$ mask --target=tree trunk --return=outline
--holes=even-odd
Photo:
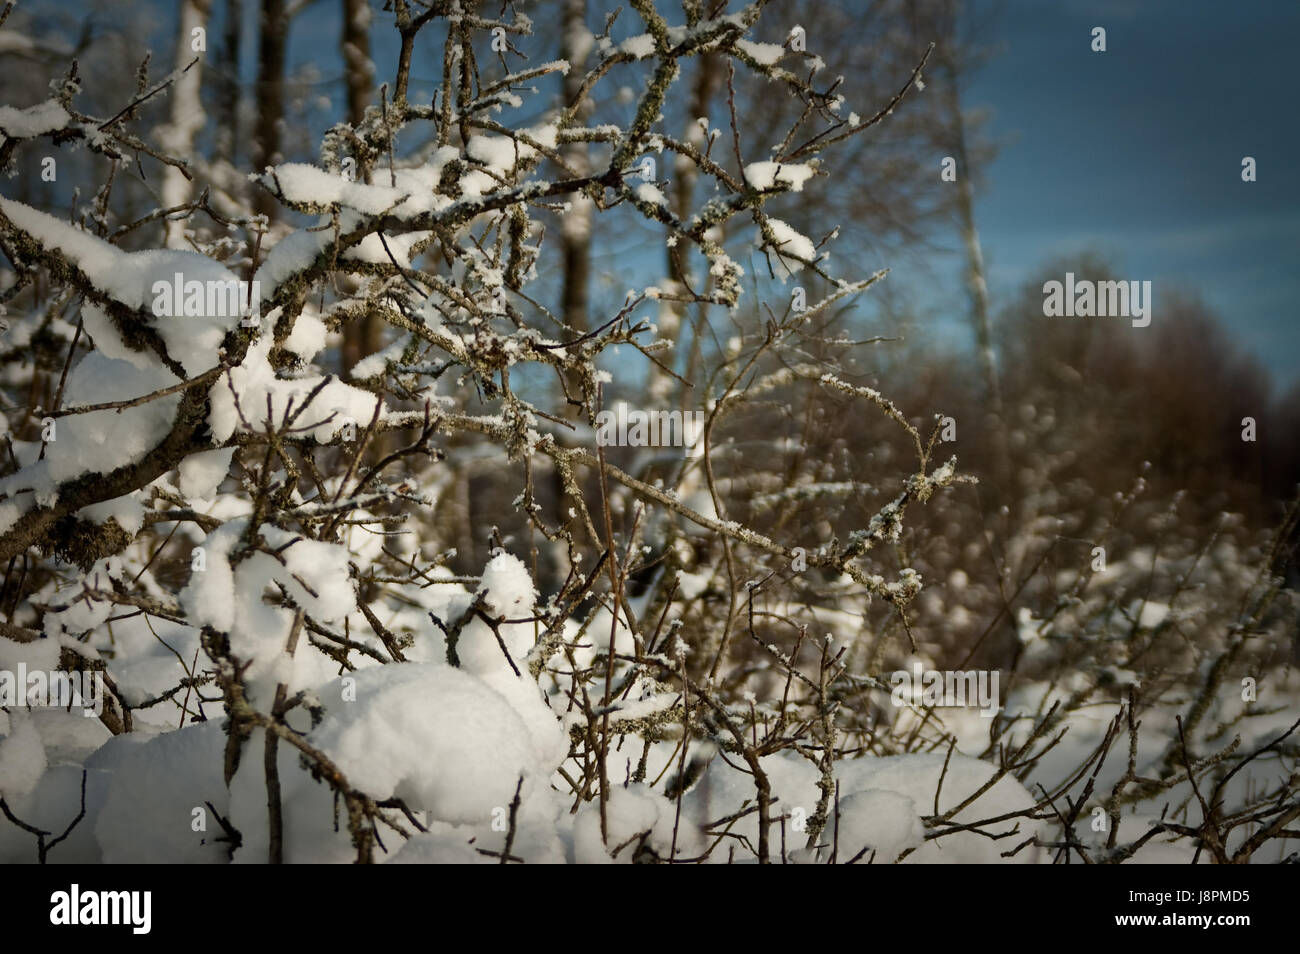
[[[370,54],[369,32],[370,12],[367,0],[343,0],[343,22],[340,42],[342,58],[345,66],[344,80],[346,92],[346,121],[355,127],[363,121],[373,84],[374,69]],[[383,340],[383,323],[377,315],[368,313],[344,327],[341,354],[342,373],[346,378],[358,362],[381,348]],[[358,167],[358,176],[363,171]]]
[[[258,74],[256,84],[256,119],[254,135],[252,165],[257,173],[280,161],[281,126],[284,113],[284,74],[289,23],[285,0],[262,0],[259,43]],[[257,212],[270,216],[277,206],[274,198],[263,188],[254,193],[254,204]]]
[[[180,70],[190,66],[187,71],[179,75],[171,92],[169,122],[159,130],[159,138],[165,151],[172,155],[188,158],[193,151],[195,137],[202,128],[205,120],[201,99],[202,66],[207,52],[193,49],[196,29],[206,31],[212,0],[182,0],[179,13],[174,68]],[[190,183],[178,169],[166,164],[163,168],[160,195],[164,209],[186,204],[191,198]],[[164,219],[165,243],[169,249],[185,248],[184,230],[187,219]]]
[[[716,54],[704,54],[697,58],[695,79],[683,139],[703,151],[707,148],[708,133],[696,120],[709,117],[712,101],[722,79],[722,62]],[[672,198],[674,215],[683,222],[688,218],[692,204],[698,170],[694,163],[683,161],[677,164]],[[686,310],[683,304],[665,302],[660,309],[658,320],[659,336],[681,342],[681,326]],[[650,393],[659,405],[666,405],[678,384],[674,378],[652,365],[650,369]],[[673,291],[685,291],[683,261],[684,247],[680,244],[667,250],[667,272]],[[686,371],[687,380],[692,380],[692,375],[699,358],[700,343],[693,335],[690,358]],[[686,404],[686,394],[680,403]]]
[[[591,236],[593,203],[584,193],[577,193],[572,197],[569,210],[562,219],[560,230],[563,264],[562,319],[571,328],[581,333],[588,329]],[[569,107],[578,99],[584,73],[583,67],[591,42],[586,27],[587,0],[565,0],[562,15],[562,44],[561,57],[569,61],[570,68],[563,81],[564,106]],[[561,155],[576,177],[590,173],[589,149],[587,143],[573,143],[565,146]],[[585,124],[591,112],[591,102],[585,98],[575,113],[575,124]]]
[[[216,155],[233,165],[238,162],[239,142],[239,104],[240,100],[239,71],[240,43],[243,8],[242,0],[226,0],[222,44],[216,60],[218,81],[218,126],[216,134]]]

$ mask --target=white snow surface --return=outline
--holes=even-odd
[[[47,247],[56,247],[107,297],[136,312],[135,320],[146,322],[160,335],[168,355],[180,364],[190,377],[213,367],[223,336],[238,323],[240,315],[192,315],[158,314],[153,310],[158,296],[153,287],[159,282],[174,284],[179,274],[181,282],[226,283],[239,281],[238,277],[217,262],[199,253],[181,250],[149,250],[127,253],[87,232],[19,202],[0,197],[0,210],[18,226]],[[126,345],[101,309],[93,301],[83,316],[98,348],[110,356],[130,361],[140,367],[157,363],[157,357],[145,352],[135,352]]]
[[[775,247],[769,246],[778,275],[784,278],[799,272],[807,261],[815,261],[817,257],[816,248],[811,240],[794,229],[782,220],[768,216],[767,222],[776,243]],[[760,233],[760,243],[764,240]]]
[[[895,860],[884,856],[918,844],[919,816],[934,814],[937,789],[940,813],[964,801],[997,772],[993,764],[954,753],[945,773],[943,752],[853,759],[837,763],[835,777],[840,787],[841,808],[849,802],[849,817],[841,819],[841,834],[847,837],[838,860],[847,861],[866,845],[876,849],[879,863]],[[716,758],[709,768],[707,783],[694,787],[685,800],[691,819],[701,824],[741,810],[742,803],[755,797],[752,779]],[[999,857],[1004,843],[970,831],[959,831],[926,841],[904,859],[904,863],[962,863],[1037,862],[1035,849],[1026,849],[1010,860]],[[817,766],[796,754],[784,752],[765,757],[762,764],[771,781],[773,793],[787,812],[799,807],[807,818],[813,815],[819,798]],[[1020,784],[1007,775],[954,817],[956,822],[971,822],[1028,808],[1036,802]],[[757,822],[752,814],[734,828],[757,838]],[[1030,837],[1034,822],[1018,819],[1022,833],[1015,841]],[[814,860],[812,854],[795,854],[791,860]]]
[[[121,466],[138,462],[157,446],[171,429],[180,399],[180,394],[172,394],[122,410],[108,409],[58,418],[55,440],[48,445],[46,455],[48,481],[59,483],[90,473],[107,473]],[[176,384],[180,379],[158,363],[141,368],[128,361],[115,360],[97,350],[84,356],[69,374],[64,395],[64,406],[68,408],[130,400]]]
[[[201,452],[187,456],[179,465],[179,485],[182,495],[189,499],[208,499],[212,497],[229,470],[232,461],[235,448],[231,447]]]
[[[29,138],[66,127],[71,118],[64,108],[55,99],[49,99],[25,109],[21,109],[8,106],[0,106],[0,131],[11,138]]]
[[[781,58],[785,51],[781,44],[759,43],[744,39],[737,39],[735,43],[736,48],[762,66],[772,66]]]
[[[773,189],[779,185],[788,187],[791,191],[798,192],[802,191],[804,185],[815,173],[815,168],[812,164],[794,163],[781,163],[773,161],[760,161],[747,164],[744,170],[744,177],[749,184],[756,189],[762,190]]]
[[[270,363],[269,354],[273,341],[264,335],[250,347],[241,364],[219,378],[210,388],[211,408],[209,421],[214,443],[226,442],[238,429],[262,430],[266,426],[268,396],[274,425],[280,426],[291,401],[294,411],[301,409],[310,393],[326,379],[321,375],[305,375],[294,378],[280,378]],[[329,442],[351,421],[359,435],[374,414],[376,399],[373,394],[331,378],[294,421],[295,431],[309,435],[319,442]]]

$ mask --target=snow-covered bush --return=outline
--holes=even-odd
[[[926,49],[894,98],[843,118],[837,80],[754,5],[711,16],[693,1],[670,19],[648,1],[565,43],[587,51],[575,97],[548,107],[538,88],[580,71],[566,59],[520,58],[532,24],[462,1],[448,17],[397,1],[398,70],[361,117],[326,130],[316,162],[275,162],[242,178],[229,160],[171,154],[187,137],[130,130],[154,97],[191,96],[183,65],[105,116],[82,111],[83,77],[73,68],[44,101],[0,109],[0,169],[41,150],[88,149],[103,176],[90,205],[66,212],[0,196],[6,460],[0,483],[0,558],[6,561],[0,671],[69,672],[103,681],[100,715],[7,699],[0,714],[0,859],[66,861],[568,861],[1033,862],[1074,850],[1123,861],[1142,846],[1139,812],[1163,819],[1154,831],[1245,857],[1286,829],[1300,805],[1277,760],[1295,758],[1288,735],[1264,748],[1222,736],[1244,716],[1224,677],[1264,613],[1252,603],[1229,620],[1228,659],[1156,637],[1201,606],[1174,593],[1093,592],[1066,579],[1014,614],[1031,680],[1010,688],[998,719],[889,704],[888,671],[925,658],[928,569],[943,559],[904,531],[919,509],[942,506],[969,482],[932,431],[844,368],[855,343],[826,335],[831,315],[884,276],[834,276],[826,237],[803,235],[767,209],[819,188],[820,154],[866,136],[919,86]],[[548,309],[547,223],[572,228],[581,207],[661,236],[676,264],[664,278],[656,259],[611,314],[578,328]],[[729,135],[673,136],[666,119],[687,70],[747,70],[802,107],[779,142],[752,142],[731,101]],[[643,375],[646,408],[703,415],[697,447],[603,446],[594,425],[615,383]],[[1139,738],[1134,717],[1166,696],[1122,691],[1141,651],[1174,680],[1187,737]],[[834,414],[878,418],[891,435],[869,462],[844,445],[808,460],[809,432]],[[144,169],[165,176],[170,205],[126,218],[115,206],[115,182]],[[430,103],[410,92],[412,60],[432,33],[441,41],[441,87]],[[341,339],[363,322],[381,327],[380,344],[337,373]],[[595,123],[583,103],[620,80],[641,92]],[[1196,819],[1188,774],[1234,799]],[[1116,612],[1142,641],[1102,655]],[[688,318],[721,339],[676,355]],[[1110,840],[1085,849],[1094,802],[1103,808]],[[1132,758],[1089,776],[1127,731]],[[1067,722],[1088,745],[1058,746]],[[984,613],[989,589],[962,605]]]

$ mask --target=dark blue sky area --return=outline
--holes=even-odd
[[[994,302],[1016,292],[1049,259],[1097,249],[1115,264],[1121,277],[1153,281],[1154,321],[1160,321],[1161,289],[1193,289],[1222,317],[1234,340],[1261,360],[1281,387],[1300,380],[1300,181],[1296,59],[1300,52],[1300,3],[1289,0],[1110,2],[1009,0],[981,37],[999,52],[972,77],[964,94],[965,105],[991,109],[990,134],[1002,144],[976,205]],[[1107,28],[1107,52],[1090,51],[1092,27]],[[1242,157],[1257,159],[1257,182],[1241,181]]]

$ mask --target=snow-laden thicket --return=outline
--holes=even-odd
[[[1296,755],[1285,708],[1245,701],[1236,669],[1276,636],[1276,585],[1261,554],[1247,553],[1211,591],[1225,631],[1202,641],[1177,628],[1203,614],[1199,563],[1184,553],[1178,593],[1120,590],[1077,568],[1049,591],[1061,596],[1043,616],[982,590],[965,605],[1020,635],[1027,676],[1004,683],[999,716],[890,701],[889,671],[936,659],[944,643],[911,624],[949,611],[923,604],[933,555],[913,551],[908,520],[964,488],[957,462],[882,393],[840,372],[845,343],[822,335],[825,318],[878,281],[833,275],[827,238],[800,234],[765,206],[818,188],[819,155],[869,132],[911,93],[925,56],[894,98],[841,119],[837,81],[760,19],[761,3],[711,18],[690,1],[674,20],[637,1],[600,36],[585,37],[584,97],[622,75],[642,90],[620,123],[587,123],[576,101],[517,122],[534,87],[570,70],[568,62],[483,56],[486,37],[525,43],[530,24],[461,5],[446,19],[395,5],[402,44],[397,76],[362,122],[329,129],[315,163],[285,162],[240,178],[194,157],[172,156],[132,125],[144,100],[168,94],[182,72],[150,85],[115,115],[83,114],[75,69],[45,102],[0,108],[0,167],[25,150],[87,148],[108,172],[84,217],[0,197],[8,335],[4,357],[6,464],[0,483],[0,557],[6,562],[0,668],[101,673],[109,696],[101,715],[11,704],[0,715],[0,859],[65,861],[670,861],[923,862],[1246,858],[1278,847],[1300,809],[1289,775]],[[618,310],[584,328],[567,327],[536,297],[546,224],[578,203],[651,224],[686,264],[677,280],[649,274]],[[675,139],[663,118],[684,74],[705,55],[767,79],[772,96],[796,97],[803,114],[780,143],[751,143],[732,109],[732,135]],[[651,394],[705,414],[702,454],[598,447],[593,427],[607,384],[643,355]],[[733,441],[743,423],[798,450],[803,429],[831,413],[878,418],[896,439],[868,462],[838,449],[788,468]],[[173,202],[180,172],[208,178],[193,200],[125,222],[113,209],[113,178],[162,165]],[[257,291],[252,316],[208,305],[159,309],[156,288],[178,278],[211,286],[244,282]],[[387,327],[386,343],[340,378],[332,369],[341,328],[376,316]],[[444,85],[431,104],[407,97],[416,36],[442,39]],[[693,387],[683,387],[668,330],[690,313],[727,341],[691,359]],[[685,212],[640,172],[643,156],[699,183]],[[518,494],[498,511],[471,476],[487,468]],[[243,185],[271,194],[284,214],[254,217]],[[1274,698],[1296,698],[1294,677],[1255,672]],[[468,568],[456,551],[491,537],[492,553]],[[795,308],[782,278],[821,290]],[[565,148],[587,144],[590,170],[569,168]],[[1120,651],[1110,624],[1118,613],[1134,638]],[[737,249],[754,251],[766,275],[749,276]]]

